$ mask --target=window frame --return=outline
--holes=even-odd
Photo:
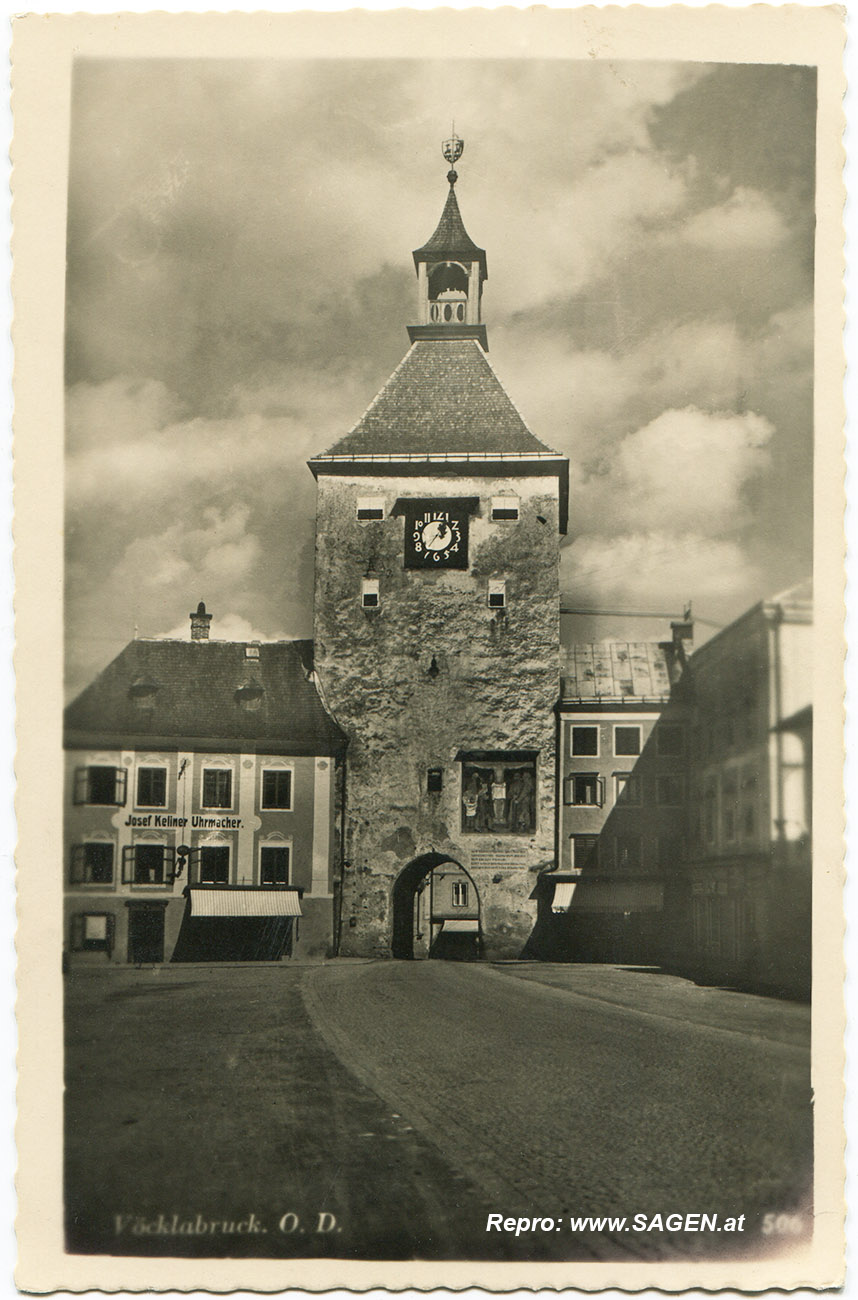
[[[490,515],[492,522],[518,522],[520,515],[520,497],[516,495],[502,496],[492,496]]]
[[[292,847],[291,842],[281,842],[264,842],[260,844],[258,861],[260,886],[267,886],[274,887],[278,885],[290,885],[292,869]],[[264,859],[268,853],[284,853],[286,858],[285,880],[265,880]],[[222,846],[208,846],[212,847],[224,847]]]
[[[643,803],[643,783],[642,774],[633,771],[613,772],[614,782],[615,804],[625,807],[641,807]]]
[[[295,779],[293,765],[269,765],[263,767],[260,774],[259,807],[261,811],[284,812],[294,811],[294,795]],[[288,803],[284,804],[266,802],[265,789],[266,777],[279,777],[288,775],[289,783]]]
[[[137,766],[135,770],[135,808],[166,808],[168,801],[168,769],[166,764],[146,762]],[[145,802],[140,799],[140,779],[143,774],[157,772],[163,774],[163,780],[164,786],[162,802]]]
[[[227,811],[234,809],[234,776],[232,766],[222,766],[210,764],[201,766],[200,781],[200,808],[215,811]],[[215,774],[228,777],[229,781],[229,803],[208,803],[206,797],[206,779],[209,774]]]
[[[128,773],[125,767],[102,763],[92,763],[76,767],[74,777],[73,804],[80,806],[107,807],[123,807],[127,800],[127,781]],[[112,771],[114,775],[114,798],[106,801],[92,799],[90,774],[93,770]]]
[[[101,951],[107,953],[108,957],[112,954],[115,941],[115,915],[110,912],[75,912],[70,916],[69,941],[69,948],[71,952]],[[91,918],[105,919],[105,939],[86,939],[86,921]]]
[[[108,888],[114,890],[116,886],[116,846],[113,840],[99,839],[87,839],[71,846],[69,882],[72,887],[104,889]],[[110,849],[110,875],[108,880],[95,880],[91,878],[92,864],[86,864],[87,851],[91,848]]]
[[[567,773],[564,783],[564,805],[572,807],[602,808],[605,804],[605,778],[597,772],[572,772]],[[593,801],[575,798],[576,783],[580,781],[592,782],[595,790],[596,797]]]
[[[640,871],[643,866],[643,836],[638,833],[623,833],[615,836],[614,845],[616,867],[618,871],[627,870]],[[623,861],[623,851],[621,847],[622,842],[635,843],[637,850],[637,860],[631,863]]]
[[[573,871],[580,872],[586,870],[598,871],[599,861],[599,852],[600,838],[598,834],[583,834],[573,833],[569,835],[571,867]],[[584,842],[590,842],[590,847],[586,856],[586,860],[578,861],[579,854],[578,845],[582,843],[582,855]]]
[[[506,578],[489,578],[487,581],[487,607],[494,610],[501,609],[507,608],[507,601]]]
[[[385,496],[374,495],[356,498],[355,515],[357,522],[362,523],[375,522],[385,519]]]
[[[378,578],[373,578],[363,577],[361,583],[361,607],[364,609],[376,609],[380,607],[380,583]]]
[[[203,885],[226,886],[230,885],[233,863],[233,856],[231,843],[205,843],[196,845],[196,851],[199,855],[197,865],[198,884]],[[205,856],[213,852],[226,854],[227,867],[225,879],[203,879],[203,867]]]
[[[639,757],[643,748],[642,725],[638,723],[612,723],[613,757]],[[619,750],[617,737],[619,731],[637,731],[637,750]]]
[[[569,756],[576,758],[599,758],[601,753],[601,729],[598,724],[586,723],[569,723]],[[575,752],[575,731],[582,732],[595,732],[596,744],[595,750],[586,752]]]
[[[454,880],[451,884],[451,906],[457,908],[466,908],[470,907],[468,882],[463,880]]]
[[[122,883],[132,889],[172,889],[175,878],[176,862],[175,847],[165,842],[146,840],[138,840],[122,847]],[[160,872],[162,878],[154,880],[142,880],[137,878],[138,866],[138,853],[140,849],[158,849],[161,853]]]

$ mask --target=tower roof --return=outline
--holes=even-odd
[[[479,261],[481,281],[487,279],[486,251],[477,246],[467,233],[462,220],[454,188],[454,182],[451,182],[446,202],[436,230],[425,244],[412,253],[416,268],[422,262],[450,260]]]
[[[412,347],[354,428],[322,455],[310,461],[311,467],[330,459],[374,456],[390,459],[439,455],[553,458],[558,456],[530,431],[501,384],[480,345],[472,339],[444,341],[418,340]]]

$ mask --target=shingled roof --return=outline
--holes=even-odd
[[[637,701],[666,701],[671,692],[671,662],[673,647],[671,643],[613,641],[596,643],[579,643],[561,648],[562,703]]]
[[[558,456],[530,432],[502,386],[479,344],[472,339],[433,341],[416,341],[356,426],[322,456],[310,460],[311,467],[329,457],[382,455],[389,458],[446,453],[509,456]]]
[[[454,189],[451,184],[442,215],[437,227],[430,239],[420,248],[414,251],[413,256],[416,267],[421,261],[430,261],[437,258],[471,261],[479,260],[481,269],[481,280],[487,279],[486,252],[474,243],[464,227]]]
[[[65,747],[96,746],[103,748],[202,748],[288,754],[331,754],[343,748],[346,738],[324,707],[309,673],[312,667],[312,641],[286,641],[258,644],[258,658],[248,658],[244,642],[157,640],[133,640],[65,710]]]

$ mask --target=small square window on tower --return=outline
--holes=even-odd
[[[361,595],[361,603],[363,608],[377,608],[380,602],[379,597],[379,580],[376,578],[365,578],[362,580]]]
[[[380,520],[384,518],[384,497],[363,497],[358,499],[357,504],[357,519],[361,521]]]
[[[516,521],[519,517],[519,497],[506,495],[492,498],[491,520],[496,521]]]
[[[429,769],[427,773],[427,793],[441,793],[443,785],[443,774],[442,769]]]
[[[506,607],[506,581],[503,579],[489,579],[488,584],[488,607],[494,609],[501,609]]]

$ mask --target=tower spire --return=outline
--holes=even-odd
[[[481,322],[481,301],[482,285],[487,278],[486,253],[472,241],[464,226],[454,188],[458,177],[455,167],[464,150],[464,140],[456,134],[454,122],[451,136],[442,143],[441,153],[451,168],[446,175],[450,187],[438,227],[428,241],[413,253],[418,279],[418,324],[408,328],[412,342],[419,338],[439,340],[473,338],[487,350],[485,326]]]

